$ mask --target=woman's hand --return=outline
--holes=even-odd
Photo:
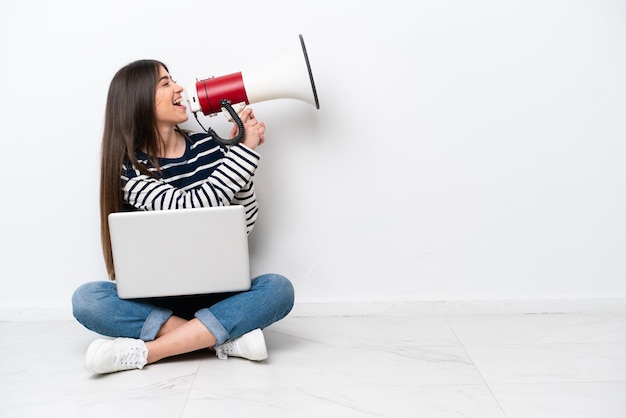
[[[263,144],[265,140],[264,136],[265,130],[265,126],[264,122],[259,122],[255,117],[251,108],[245,108],[239,117],[244,124],[245,135],[242,143],[253,150],[258,146]],[[231,131],[231,138],[235,137],[238,133],[238,128],[235,124]]]

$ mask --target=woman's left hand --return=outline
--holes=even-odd
[[[263,144],[265,140],[264,134],[265,132],[265,123],[257,120],[251,108],[246,108],[239,116],[244,125],[245,134],[242,143],[253,150],[258,146]],[[235,137],[238,133],[238,127],[235,125],[231,131],[231,138]]]

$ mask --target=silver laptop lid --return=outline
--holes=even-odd
[[[245,210],[243,206],[230,206],[206,208],[112,213],[108,216],[118,294],[123,299],[218,293],[248,290],[251,284]]]

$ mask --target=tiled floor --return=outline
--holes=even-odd
[[[289,317],[265,330],[270,357],[267,361],[259,363],[233,358],[223,361],[208,353],[195,353],[148,366],[144,369],[92,377],[81,368],[85,350],[95,335],[72,321],[29,322],[0,322],[0,417],[168,417],[425,417],[626,418],[626,315],[545,314],[541,315],[307,317]]]

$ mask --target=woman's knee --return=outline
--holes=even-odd
[[[102,281],[100,282],[90,282],[83,284],[76,289],[72,296],[72,308],[74,317],[80,322],[84,323],[86,318],[98,311],[97,306],[102,300],[108,297],[112,294],[116,294],[116,285],[112,282],[108,282]]]
[[[254,286],[258,286],[267,290],[268,298],[281,306],[284,311],[286,311],[285,315],[292,309],[295,299],[295,291],[293,285],[289,279],[279,274],[275,274],[265,274],[258,277],[254,280]]]
[[[256,278],[255,281],[259,280],[261,285],[265,287],[269,287],[273,289],[276,293],[281,294],[293,298],[294,296],[294,288],[290,280],[284,276],[279,274],[271,273],[262,275]]]
[[[277,275],[280,289],[285,298],[289,303],[290,307],[293,307],[294,302],[295,298],[295,290],[290,280],[283,276]]]

